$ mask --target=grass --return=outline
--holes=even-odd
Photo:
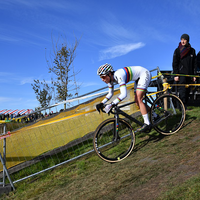
[[[200,139],[199,135],[200,131],[200,108],[194,107],[186,113],[186,120],[183,128],[176,134],[169,136],[158,135],[154,130],[149,135],[141,134],[136,134],[136,143],[131,155],[121,162],[114,164],[107,163],[103,161],[94,153],[91,154],[74,161],[21,182],[15,184],[16,191],[10,192],[9,195],[2,195],[0,199],[78,199],[152,199],[162,200],[171,199],[200,199]]]

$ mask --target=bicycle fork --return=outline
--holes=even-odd
[[[120,140],[119,131],[119,115],[117,114],[115,114],[114,118],[115,116],[115,120],[113,132],[113,140],[112,138],[113,142],[118,142]]]

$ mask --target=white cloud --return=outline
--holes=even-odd
[[[86,82],[81,85],[83,87],[87,87],[96,85],[100,85],[98,83],[94,82]]]
[[[20,39],[16,39],[13,37],[6,36],[4,35],[0,35],[0,40],[4,41],[13,42],[18,42],[19,40]]]
[[[20,81],[20,85],[23,85],[29,83],[27,84],[31,84],[35,82],[33,80],[35,79],[32,77],[25,77],[27,78],[22,78]]]
[[[4,72],[0,72],[0,78],[1,76],[0,81],[2,83],[12,83],[12,84],[14,83],[19,85],[23,85],[28,83],[29,84],[34,83],[33,79],[34,81],[34,78],[32,77],[22,77],[21,75],[13,74],[15,73]]]
[[[110,39],[117,41],[127,39],[134,39],[132,38],[136,37],[134,32],[133,32],[129,29],[123,27],[123,24],[122,26],[115,17],[111,15],[111,12],[109,16],[110,18],[108,19],[112,19],[112,23],[111,23],[106,20],[104,21],[103,19],[101,22],[101,29],[105,34],[109,36]]]
[[[13,73],[5,72],[1,72],[0,70],[0,76],[3,77],[7,77],[13,75]]]
[[[7,97],[0,97],[0,103],[9,102],[7,101],[12,101],[14,99]]]
[[[125,55],[132,51],[143,47],[144,45],[145,47],[145,44],[141,42],[137,43],[132,43],[123,45],[119,45],[108,48],[104,50],[100,51],[100,55],[99,60],[100,61],[107,59],[110,59]]]

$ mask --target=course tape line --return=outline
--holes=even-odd
[[[83,112],[76,114],[74,114],[70,116],[65,117],[61,119],[54,120],[50,122],[45,123],[34,127],[29,128],[27,129],[31,129],[39,127],[44,126],[58,122],[64,121],[64,120],[75,117],[89,113],[96,111],[96,109],[94,109],[92,110]]]
[[[9,131],[4,135],[0,135],[0,140],[8,137],[11,136],[11,132]]]
[[[164,75],[168,75],[177,76],[181,76],[194,77],[200,77],[200,76],[196,75],[189,75],[181,74],[177,74],[165,73],[161,73]]]

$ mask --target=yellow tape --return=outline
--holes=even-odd
[[[160,75],[160,74],[152,77],[152,79],[154,79],[162,76],[162,74]]]
[[[94,110],[87,111],[80,113],[79,113],[65,117],[64,118],[51,121],[37,126],[29,128],[28,129],[36,128],[39,127],[44,126],[58,122],[59,122],[72,118],[82,115],[96,111],[96,109],[92,109]]]

